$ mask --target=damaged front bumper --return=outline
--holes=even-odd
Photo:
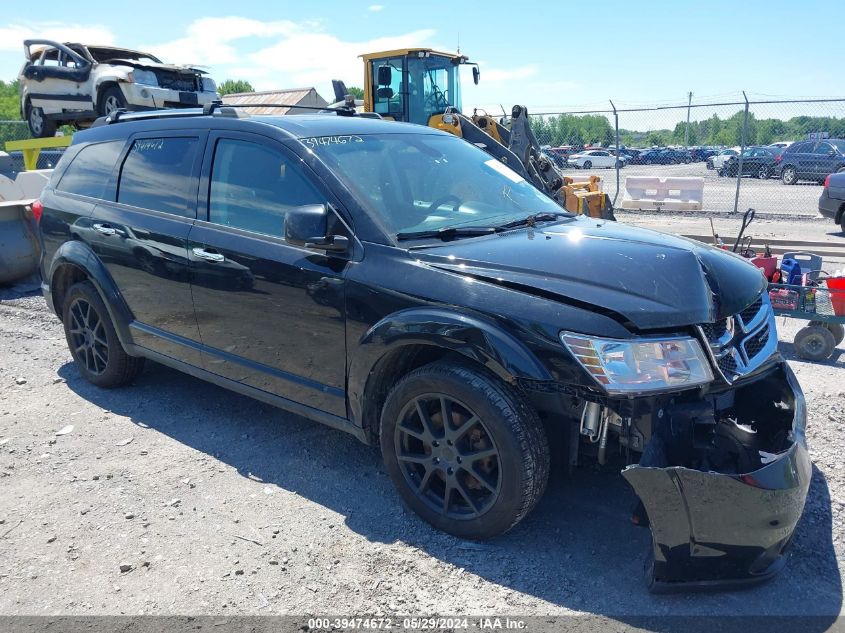
[[[775,374],[755,385],[738,389],[736,397],[751,400],[746,408],[760,412],[759,424],[765,424],[763,417],[779,417],[767,414],[766,403],[779,388],[782,398],[792,411],[792,429],[785,430],[777,446],[751,446],[748,451],[759,455],[759,468],[745,473],[725,473],[668,465],[659,467],[641,462],[624,470],[623,475],[638,495],[647,516],[641,521],[651,526],[653,549],[645,571],[650,591],[661,592],[683,589],[733,586],[764,581],[772,577],[783,567],[784,557],[802,513],[811,480],[811,465],[805,441],[806,407],[801,388],[789,367],[783,362]]]

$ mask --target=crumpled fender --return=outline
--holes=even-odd
[[[756,471],[743,474],[726,474],[675,467],[660,468],[635,465],[625,469],[622,474],[634,489],[645,507],[652,534],[652,555],[646,570],[646,580],[650,590],[655,592],[761,582],[775,575],[784,564],[783,553],[789,544],[803,510],[812,475],[812,467],[805,441],[806,411],[803,394],[791,370],[784,363],[784,372],[795,397],[791,446],[772,461]]]

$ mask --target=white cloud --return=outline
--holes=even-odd
[[[35,22],[31,23],[23,23],[0,26],[0,51],[22,51],[23,41],[27,39],[47,39],[62,42],[79,42],[87,44],[114,44],[114,37],[111,31],[106,26],[92,25],[66,24],[55,22]]]
[[[368,7],[368,10],[372,12],[379,12],[383,10],[385,6],[378,4],[373,4]]]
[[[271,46],[252,54],[250,58],[257,67],[273,71],[276,81],[266,87],[328,85],[332,78],[344,79],[348,85],[360,85],[363,81],[364,70],[363,63],[358,56],[365,53],[409,47],[430,45],[435,32],[429,28],[403,34],[356,42],[345,41],[329,33],[299,32],[283,39]],[[259,84],[264,85],[266,80],[260,80]]]
[[[243,61],[232,42],[249,38],[265,38],[290,35],[306,27],[309,23],[298,24],[290,21],[274,21],[266,22],[235,16],[228,17],[204,18],[196,20],[189,25],[185,37],[170,42],[150,45],[145,48],[168,62],[207,65],[231,64]]]

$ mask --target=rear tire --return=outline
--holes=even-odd
[[[65,334],[71,354],[78,369],[83,378],[95,385],[106,388],[113,388],[131,383],[137,376],[143,367],[144,359],[130,356],[123,349],[110,318],[106,307],[97,291],[88,280],[74,285],[67,291],[62,311]]]
[[[783,184],[788,185],[792,185],[796,184],[798,180],[797,173],[796,169],[792,166],[788,166],[782,169],[781,177]]]
[[[803,358],[812,361],[823,361],[827,359],[831,356],[836,345],[835,336],[828,328],[823,325],[810,325],[799,330],[794,339],[794,343],[797,353]]]
[[[26,116],[29,129],[33,137],[38,138],[46,138],[55,136],[57,125],[56,121],[46,117],[41,107],[33,107],[27,101],[26,112]]]
[[[387,471],[405,503],[422,518],[436,528],[462,538],[488,539],[508,531],[527,515],[543,494],[547,481],[550,461],[548,444],[543,427],[535,411],[524,403],[505,383],[478,370],[460,365],[435,363],[421,367],[402,378],[389,394],[381,415],[380,445]]]
[[[834,340],[834,345],[837,346],[845,339],[845,326],[839,323],[810,322],[810,325],[819,325],[826,328],[833,334]]]
[[[764,166],[762,166],[758,169],[757,174],[757,178],[763,180],[765,180],[769,178],[770,174],[768,167]]]

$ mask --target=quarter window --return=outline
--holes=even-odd
[[[91,144],[81,149],[72,160],[62,176],[56,188],[60,191],[107,200],[114,201],[114,190],[106,191],[113,170],[124,144],[123,140]]]
[[[209,222],[278,237],[283,235],[284,219],[288,209],[302,205],[323,203],[325,199],[292,161],[277,149],[253,142],[230,139],[220,139],[217,144],[212,170],[209,197]]]
[[[192,189],[192,171],[197,152],[198,142],[197,137],[173,137],[169,138],[144,138],[135,140],[123,164],[120,176],[117,199],[119,203],[156,211],[178,215],[189,215],[189,195]]]

